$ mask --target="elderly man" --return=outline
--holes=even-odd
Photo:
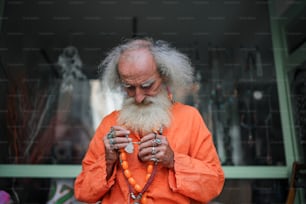
[[[104,204],[113,204],[136,203],[149,204],[154,203],[165,204],[206,203],[220,194],[224,183],[224,174],[210,133],[197,109],[174,101],[172,93],[188,88],[193,82],[193,69],[188,58],[165,42],[145,38],[143,39],[132,39],[113,49],[102,63],[103,75],[102,81],[112,88],[121,88],[124,98],[122,109],[113,112],[105,117],[97,129],[82,163],[82,171],[75,180],[75,195],[78,200],[91,203],[100,201]]]

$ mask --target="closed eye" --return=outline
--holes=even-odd
[[[154,82],[155,81],[152,81],[141,85],[141,88],[147,90],[151,88],[153,86]]]
[[[144,90],[150,90],[155,82],[155,80],[152,80],[148,81],[140,85],[139,87]],[[136,86],[131,85],[126,83],[122,83],[122,86],[126,89],[132,91],[136,89]]]

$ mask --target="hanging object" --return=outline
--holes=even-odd
[[[86,79],[86,77],[83,73],[81,69],[82,67],[82,62],[79,56],[78,50],[74,47],[73,46],[69,46],[64,49],[61,55],[59,55],[58,60],[58,65],[60,66],[61,70],[62,78],[63,80],[61,86],[61,91],[64,92],[72,92],[73,90],[73,84],[75,80],[81,80]]]

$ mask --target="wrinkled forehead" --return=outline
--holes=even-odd
[[[158,73],[157,67],[154,59],[151,53],[146,49],[142,48],[143,49],[132,50],[126,51],[128,52],[123,53],[119,60],[118,67],[118,72],[120,76],[120,78],[126,81],[134,81],[134,80],[138,82],[151,77],[157,75]]]

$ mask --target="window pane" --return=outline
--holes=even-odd
[[[168,41],[180,50],[188,55],[195,67],[196,78],[193,91],[187,99],[185,103],[198,107],[213,135],[218,152],[223,165],[285,165],[284,145],[279,111],[272,43],[269,21],[268,4],[256,1],[225,2],[220,0],[213,3],[197,1],[181,1],[171,2],[145,1],[135,7],[131,1],[122,1],[114,3],[95,1],[72,2],[66,1],[59,3],[35,1],[35,6],[29,1],[8,1],[1,14],[0,51],[1,56],[0,69],[0,90],[4,99],[0,103],[1,134],[0,141],[0,163],[55,164],[79,163],[94,132],[102,117],[120,104],[121,99],[114,90],[102,90],[94,81],[99,79],[98,66],[108,50],[132,35],[130,25],[137,31],[154,38]],[[120,7],[126,10],[125,14],[115,14],[109,11],[120,11]],[[135,14],[139,5],[143,14],[130,18]],[[161,10],[163,16],[156,16],[155,9]],[[179,8],[169,12],[169,6]]]
[[[226,180],[224,189],[222,193],[219,197],[214,200],[217,203],[228,203],[258,204],[285,203],[287,197],[288,183],[286,180]]]
[[[292,93],[291,97],[293,109],[294,122],[296,134],[296,139],[300,149],[301,161],[306,161],[306,85],[305,81],[306,75],[306,62],[305,62],[291,70],[291,72],[289,73],[291,92]]]

